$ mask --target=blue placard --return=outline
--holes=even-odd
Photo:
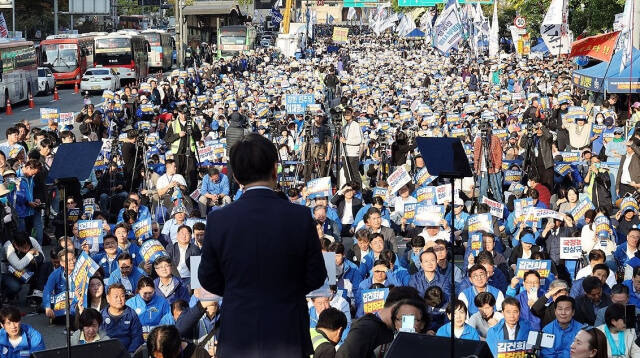
[[[308,105],[315,103],[314,96],[313,94],[288,94],[285,98],[286,113],[291,114],[304,114]]]

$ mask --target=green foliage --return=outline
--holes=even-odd
[[[139,15],[143,13],[143,7],[139,5],[138,0],[117,0],[117,3],[116,3],[118,15]]]

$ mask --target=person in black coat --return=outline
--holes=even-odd
[[[243,195],[235,202],[208,214],[201,262],[198,273],[199,281],[205,290],[224,297],[218,348],[218,355],[225,357],[299,357],[308,356],[313,352],[309,333],[310,322],[305,295],[322,286],[327,276],[316,227],[307,208],[291,203],[284,197],[272,191],[277,181],[277,169],[278,153],[273,143],[258,134],[250,134],[231,148],[230,164],[237,182],[245,187]]]
[[[201,250],[191,241],[192,235],[192,229],[187,225],[181,225],[177,231],[177,242],[167,245],[166,249],[167,253],[171,259],[173,265],[177,268],[183,283],[190,288],[190,278],[193,273],[191,273],[190,260],[191,256],[200,256]],[[184,258],[181,255],[181,249],[185,251]]]
[[[582,284],[585,294],[581,295],[576,298],[576,306],[574,319],[578,322],[592,326],[595,324],[596,312],[599,309],[609,306],[612,302],[609,296],[603,294],[603,285],[599,278],[592,276],[588,276],[583,280]]]
[[[361,199],[354,197],[355,192],[358,189],[356,184],[352,182],[348,182],[331,199],[331,203],[337,207],[338,215],[342,223],[342,227],[341,236],[344,237],[353,236],[355,228],[352,228],[353,221],[356,215],[363,205]],[[346,213],[346,217],[345,214],[345,208],[347,208]]]

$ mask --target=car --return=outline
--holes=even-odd
[[[83,75],[81,80],[80,89],[82,92],[89,91],[98,91],[109,90],[114,91],[120,88],[120,79],[117,72],[113,69],[104,67],[93,67],[87,69]]]
[[[273,43],[273,40],[269,37],[263,37],[260,41],[260,46],[263,47],[271,47]]]
[[[46,95],[50,94],[55,88],[55,79],[51,70],[51,69],[44,67],[38,67],[38,93]]]

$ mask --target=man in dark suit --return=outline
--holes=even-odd
[[[638,153],[640,149],[631,139],[627,144],[626,149],[626,154],[620,158],[620,165],[616,179],[616,192],[619,197],[623,197],[628,193],[632,194],[638,189],[640,180],[640,155]]]
[[[308,357],[313,351],[309,333],[309,317],[305,294],[322,286],[327,276],[316,228],[307,208],[291,203],[271,190],[276,185],[278,153],[272,142],[257,134],[249,134],[236,143],[230,150],[230,163],[235,180],[244,187],[244,192],[238,201],[212,212],[208,215],[201,262],[198,273],[201,286],[210,292],[224,297],[224,309],[221,315],[218,352],[221,357]]]
[[[348,182],[331,199],[331,203],[337,207],[338,215],[342,224],[341,237],[347,237],[352,236],[355,232],[355,227],[352,228],[355,216],[362,207],[362,201],[358,198],[354,196],[357,189],[357,183]]]

